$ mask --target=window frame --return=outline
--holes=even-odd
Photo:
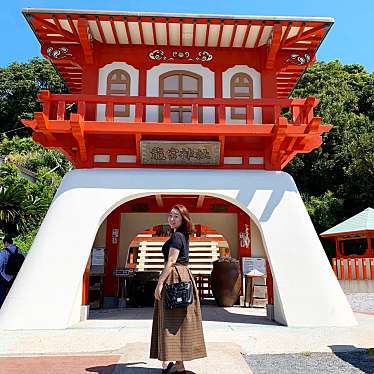
[[[230,79],[230,98],[242,98],[253,99],[253,81],[252,77],[248,74],[243,72],[238,72],[233,75]],[[246,113],[238,113],[237,109],[241,108],[243,107],[231,107],[231,118],[234,119],[246,120]],[[234,93],[236,87],[248,87],[249,94]],[[247,79],[249,83],[247,84],[243,82],[243,78]],[[239,83],[234,82],[239,77]]]
[[[203,77],[199,74],[190,71],[182,70],[172,70],[159,75],[159,97],[165,97],[164,94],[178,94],[177,98],[178,97],[183,97],[183,94],[197,94],[197,98],[201,98],[203,94]],[[192,106],[175,106],[170,108],[170,116],[172,112],[177,112],[179,121],[175,123],[187,123],[183,121],[183,113],[191,113],[191,120],[192,118]],[[197,90],[183,90],[183,76],[188,76],[197,80]],[[178,88],[175,90],[164,89],[164,83],[163,83],[165,79],[172,76],[178,76]],[[162,105],[159,109],[159,122],[163,122],[163,108]],[[202,123],[202,115],[203,113],[202,108],[200,106],[198,116],[198,121]]]
[[[131,77],[127,71],[123,69],[115,69],[110,72],[107,77],[107,85],[106,94],[110,96],[130,96]],[[114,107],[113,117],[130,117],[130,104],[115,104]],[[128,87],[124,90],[116,89],[112,89],[111,86],[113,84],[124,84],[124,81]],[[119,73],[125,76],[125,80],[119,79],[112,80],[112,76]],[[124,106],[124,110],[115,110],[115,105],[119,105]]]

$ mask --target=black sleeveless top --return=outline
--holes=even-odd
[[[188,237],[181,232],[175,231],[171,236],[162,246],[162,252],[164,257],[164,261],[167,262],[169,254],[169,249],[172,247],[180,250],[177,260],[177,263],[187,265],[189,261],[189,250]]]

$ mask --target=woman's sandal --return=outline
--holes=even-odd
[[[166,369],[162,369],[162,374],[167,374],[171,373],[171,369],[173,368],[175,364],[173,362],[169,362],[169,363]]]

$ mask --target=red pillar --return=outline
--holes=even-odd
[[[336,253],[336,257],[340,257],[341,255],[340,251],[339,242],[337,237],[335,237],[335,241]]]
[[[89,281],[90,265],[91,257],[89,257],[85,270],[83,277],[82,296],[82,305],[88,305],[88,299]]]
[[[374,255],[373,251],[371,238],[371,234],[368,234],[367,239],[368,250],[368,254],[369,256],[373,256]]]
[[[82,86],[81,95],[98,95],[98,66],[91,64],[93,65],[88,65],[84,66],[82,73]],[[85,119],[88,120],[96,120],[96,110],[97,106],[94,104],[86,104]]]
[[[119,243],[120,239],[119,235],[120,225],[120,210],[116,208],[107,218],[106,245],[106,264],[105,268],[104,289],[104,296],[111,297],[116,296],[117,292],[116,288],[117,286],[117,280],[115,276],[114,278],[113,272],[117,266],[118,255],[119,251]]]
[[[215,98],[222,98],[223,96],[223,92],[222,73],[224,73],[220,70],[216,70],[214,74],[215,84],[214,91],[215,89]],[[218,109],[216,106],[215,113],[216,121],[218,124]]]
[[[251,255],[251,245],[250,240],[251,236],[250,229],[250,217],[242,211],[241,211],[237,213],[238,223],[238,258],[241,263],[241,258],[244,257],[250,257]]]

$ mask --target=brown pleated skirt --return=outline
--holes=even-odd
[[[165,298],[165,288],[163,289],[160,302],[155,299],[150,353],[150,358],[158,359],[162,361],[189,361],[195,359],[206,357],[206,350],[203,333],[200,305],[197,288],[193,276],[186,265],[176,264],[166,281],[167,284],[190,281],[191,280],[193,284],[193,303],[188,306],[171,310],[167,308]]]

